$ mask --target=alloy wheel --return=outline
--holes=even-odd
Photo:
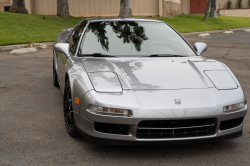
[[[72,103],[71,90],[69,86],[66,91],[66,95],[64,99],[64,108],[65,118],[66,126],[70,131],[74,126],[73,111],[72,107]]]

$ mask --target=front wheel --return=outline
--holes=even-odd
[[[76,137],[80,135],[78,134],[74,119],[72,103],[72,99],[71,92],[70,83],[68,79],[65,86],[64,95],[64,116],[66,128],[68,133],[71,137]]]

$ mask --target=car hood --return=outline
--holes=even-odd
[[[102,80],[101,82],[100,79],[95,79],[100,76],[104,82],[112,82],[113,78],[109,80],[110,79],[102,74],[105,72],[112,72],[117,74],[118,79],[121,83],[122,89],[145,90],[168,89],[201,89],[215,87],[213,83],[205,73],[207,71],[223,71],[228,72],[224,66],[220,62],[202,57],[162,57],[140,58],[103,58],[89,57],[87,58],[80,58],[81,61],[85,69],[88,73],[98,73],[100,74],[95,74],[95,78],[90,78],[92,82],[92,80],[100,80],[94,84],[102,84]]]

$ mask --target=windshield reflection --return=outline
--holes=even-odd
[[[139,22],[131,21],[103,21],[101,22],[94,22],[89,24],[83,40],[80,47],[79,52],[80,55],[92,55],[94,54],[114,56],[134,56],[139,55],[143,56],[156,55],[180,55],[191,56],[196,55],[187,43],[172,29],[167,25],[163,23],[148,22],[138,21]]]
[[[132,43],[135,48],[138,52],[141,51],[141,43],[142,45],[143,41],[148,40],[148,37],[146,36],[144,27],[136,22],[119,22],[115,21],[113,22],[99,22],[90,24],[88,28],[88,31],[90,31],[94,34],[95,34],[97,38],[99,43],[101,44],[102,48],[108,52],[109,50],[109,38],[105,35],[107,34],[106,27],[108,26],[112,27],[113,32],[116,34],[117,38],[122,39],[123,43],[125,44],[125,43],[129,44]]]

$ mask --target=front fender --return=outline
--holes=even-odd
[[[75,57],[72,58],[73,62],[72,65],[69,69],[67,73],[69,81],[70,81],[71,91],[73,108],[74,112],[75,112],[79,113],[80,109],[80,105],[85,94],[89,91],[93,89],[94,89],[84,68],[81,62]]]

